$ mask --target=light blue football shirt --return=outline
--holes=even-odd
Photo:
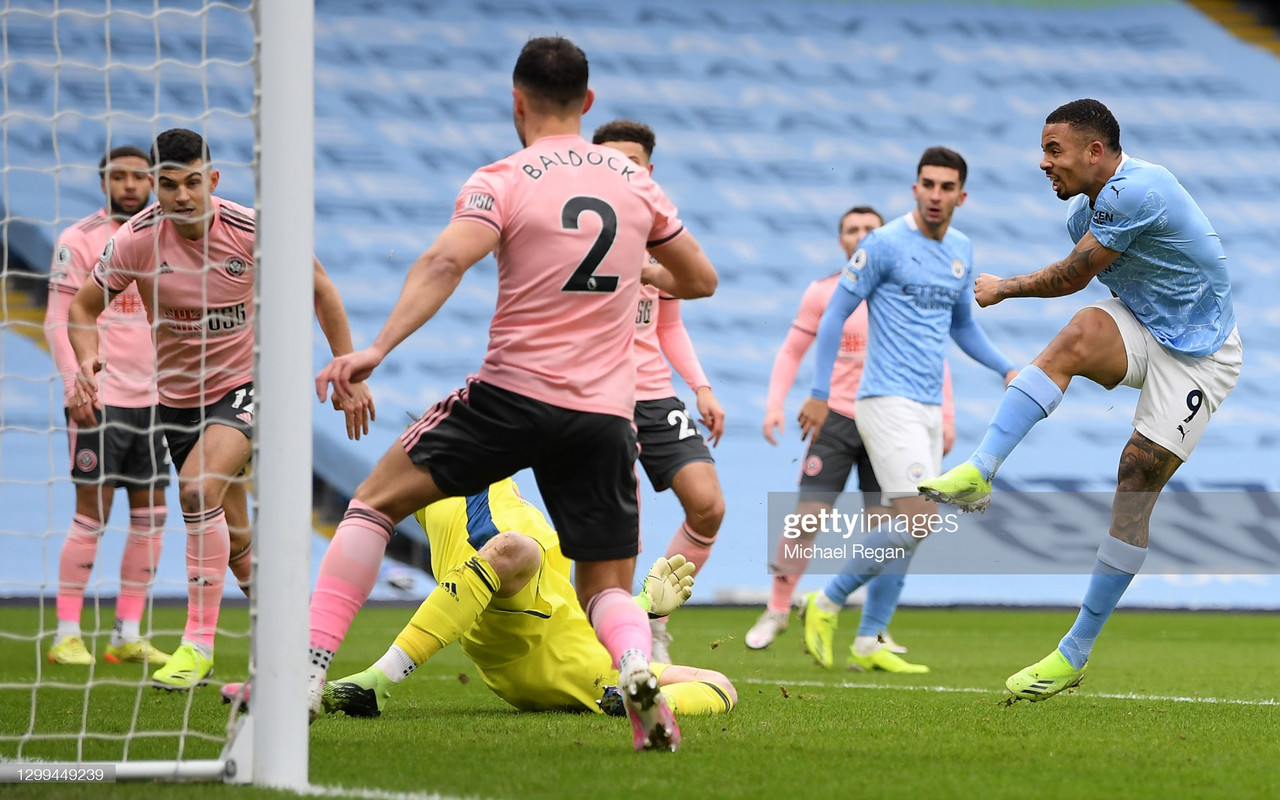
[[[1103,246],[1122,253],[1097,279],[1117,296],[1162,345],[1174,351],[1196,357],[1214,354],[1236,326],[1225,253],[1218,235],[1192,197],[1165,167],[1126,156],[1114,175],[1106,184],[1091,208],[1086,194],[1071,198],[1067,227],[1072,240],[1078,242],[1088,230]]]
[[[861,299],[867,299],[869,328],[866,362],[857,397],[897,396],[928,404],[942,404],[943,365],[948,338],[956,331],[958,344],[980,362],[1002,373],[1015,367],[994,349],[972,320],[973,286],[972,244],[966,235],[951,226],[940,242],[922,234],[910,213],[868,233],[842,272],[837,292],[819,327],[816,369],[812,396],[825,399],[829,391],[831,370],[843,320],[826,320],[854,308]]]

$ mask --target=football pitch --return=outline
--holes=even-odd
[[[903,609],[894,620],[894,638],[910,647],[909,659],[932,666],[931,674],[905,676],[821,670],[802,651],[798,622],[765,651],[748,652],[741,641],[758,610],[689,608],[671,618],[674,661],[721,671],[735,681],[741,704],[729,715],[681,718],[684,743],[679,753],[632,753],[626,721],[597,715],[517,713],[489,692],[456,646],[447,649],[402,684],[379,720],[325,716],[311,727],[310,779],[316,795],[375,798],[462,797],[477,798],[856,798],[1201,797],[1272,798],[1280,796],[1280,647],[1274,615],[1119,611],[1109,624],[1080,689],[1039,704],[1001,705],[1003,678],[1047,653],[1075,616],[1069,611]],[[101,731],[173,729],[188,712],[192,729],[219,735],[228,715],[213,685],[187,696],[124,685],[92,688],[88,728]],[[126,784],[83,786],[65,784],[0,786],[4,798],[287,798],[288,793],[214,784]],[[29,729],[31,689],[37,659],[32,645],[8,640],[0,651],[0,734],[10,738]],[[82,729],[85,669],[41,664],[44,679],[60,685],[39,690],[33,728],[39,733]],[[381,654],[412,611],[406,608],[372,607],[362,611],[329,674],[335,678],[361,669]],[[225,682],[245,677],[248,639],[225,636],[219,639],[215,677]],[[172,735],[134,740],[130,758],[173,758],[180,743]],[[0,630],[33,630],[38,610],[29,606],[0,606]],[[33,741],[24,747],[26,757],[74,758],[75,744]],[[93,739],[84,744],[83,760],[120,758],[120,743]],[[98,664],[94,678],[138,679],[140,666]],[[856,609],[842,615],[837,668],[856,628]],[[213,758],[220,745],[188,736],[185,757]],[[248,614],[242,606],[223,609],[223,628],[244,631]],[[182,608],[157,608],[157,626],[180,629]],[[17,743],[4,741],[0,756],[13,758]],[[163,649],[176,637],[156,637]]]

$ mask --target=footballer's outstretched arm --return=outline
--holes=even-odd
[[[329,384],[341,397],[351,396],[351,383],[366,380],[390,351],[429,320],[439,309],[456,288],[465,272],[498,245],[499,233],[487,224],[465,220],[458,220],[450,223],[427,250],[416,260],[410,269],[399,297],[386,323],[371,345],[361,350],[336,358],[320,372],[316,380],[317,393],[322,402],[327,399]]]

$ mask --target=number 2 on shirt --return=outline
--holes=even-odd
[[[594,271],[607,255],[615,239],[617,231],[617,216],[615,210],[606,202],[600,198],[588,196],[576,196],[569,199],[563,207],[561,217],[562,227],[567,230],[579,230],[579,217],[588,210],[601,218],[601,229],[595,241],[578,266],[562,288],[563,292],[597,292],[610,293],[616,291],[620,279],[616,275],[595,275]]]

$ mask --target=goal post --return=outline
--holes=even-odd
[[[314,170],[314,0],[196,0],[172,5],[146,0],[9,0],[0,14],[0,43],[5,59],[0,244],[0,553],[0,709],[0,766],[38,762],[42,768],[111,764],[116,780],[223,780],[300,791],[308,787],[307,655],[312,533],[312,489]],[[112,514],[99,527],[96,561],[90,551],[82,617],[87,662],[46,663],[50,645],[61,640],[49,624],[61,578],[59,555],[77,506],[68,473],[68,440],[58,368],[41,352],[44,285],[61,266],[57,235],[103,204],[98,188],[98,159],[110,148],[129,144],[146,150],[157,134],[172,127],[188,127],[207,138],[214,167],[223,173],[218,192],[255,209],[255,339],[252,495],[255,504],[248,671],[253,690],[248,714],[227,713],[218,701],[218,685],[245,675],[243,656],[220,658],[210,686],[169,694],[149,689],[151,666],[103,663],[112,605],[126,580],[116,578],[129,503],[117,489]],[[186,608],[188,576],[183,567],[186,534],[177,496],[177,475],[171,471],[163,549],[141,623],[143,638],[156,635],[169,650],[182,633],[181,623],[156,623],[152,607],[157,588]],[[218,644],[246,636],[233,622],[217,626]]]
[[[307,649],[310,570],[312,464],[312,410],[314,403],[314,372],[310,360],[313,325],[314,157],[314,0],[260,0],[254,5],[257,25],[257,130],[258,286],[257,427],[255,445],[257,515],[251,612],[253,698],[247,724],[252,725],[252,783],[298,789],[308,783]]]

